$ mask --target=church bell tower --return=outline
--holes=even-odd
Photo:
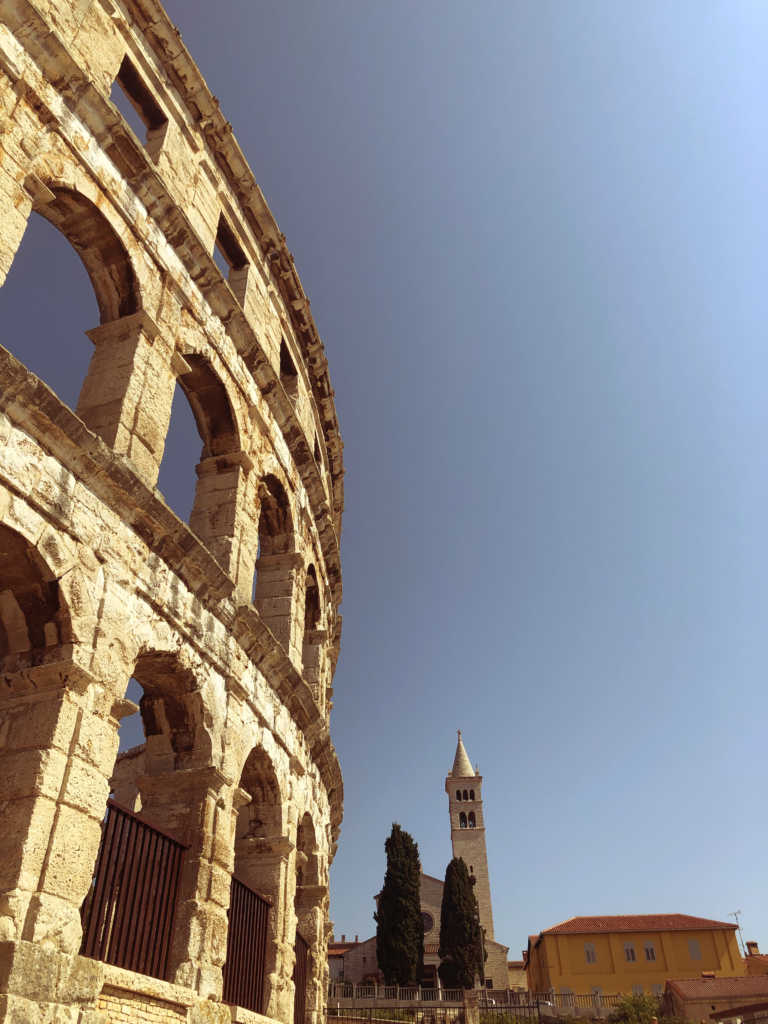
[[[485,932],[485,940],[493,940],[494,935],[489,876],[487,860],[482,797],[482,777],[473,769],[462,740],[461,731],[458,729],[458,741],[452,770],[446,778],[445,789],[448,794],[453,856],[464,860],[470,873],[475,879],[475,893],[478,903],[480,922]]]

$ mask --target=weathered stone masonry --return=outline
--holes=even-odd
[[[0,284],[9,270],[31,216],[43,216],[67,237],[88,270],[99,306],[100,324],[82,324],[95,348],[74,412],[23,365],[23,337],[0,355],[0,1021],[100,1024],[121,1020],[246,1021],[260,1017],[221,1003],[231,874],[271,898],[264,1007],[271,1018],[291,1024],[294,1010],[294,945],[297,926],[312,949],[306,995],[307,1019],[316,1020],[326,985],[328,874],[342,815],[342,781],[328,726],[340,633],[342,452],[326,359],[290,254],[215,99],[156,0],[0,0]],[[80,910],[91,883],[109,791],[186,845],[166,980],[150,979],[79,955],[82,935]],[[193,513],[185,525],[166,506],[156,484],[177,383],[191,402],[203,443]],[[119,720],[136,709],[124,696],[131,676],[141,682],[145,745],[116,761]],[[147,136],[138,139],[108,97],[116,78],[141,115]],[[231,269],[225,279],[212,257],[216,246]]]

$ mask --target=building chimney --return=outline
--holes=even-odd
[[[757,941],[747,941],[746,945],[747,951],[747,955],[750,956],[759,955],[759,950]]]
[[[358,943],[359,941],[359,936],[357,933],[355,936],[355,943]]]
[[[343,932],[341,936],[341,941],[342,943],[346,942],[346,936]]]

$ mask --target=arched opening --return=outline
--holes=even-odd
[[[324,709],[324,683],[323,642],[325,635],[321,628],[321,618],[320,595],[315,567],[310,564],[305,577],[304,624],[303,655],[302,661],[304,678],[311,688],[315,699],[320,707]]]
[[[236,843],[242,839],[258,838],[260,839],[273,838],[282,834],[282,802],[277,777],[271,762],[265,752],[260,748],[255,748],[246,761],[241,775],[240,786],[248,796],[248,801],[241,808],[238,814],[236,832]],[[245,850],[236,846],[235,874],[239,877],[241,873],[238,857]]]
[[[463,792],[463,798],[466,802],[469,799],[467,790],[465,789]]]
[[[74,411],[94,348],[84,333],[98,322],[98,305],[86,270],[68,241],[57,228],[43,217],[33,212],[0,294],[0,321],[2,325],[2,344],[30,370],[47,383],[62,401]]]
[[[207,797],[205,782],[190,786],[199,774],[184,770],[209,767],[212,755],[211,742],[204,723],[202,697],[193,674],[179,663],[175,655],[152,651],[138,658],[123,701],[116,702],[112,714],[121,721],[117,736],[118,749],[110,782],[111,794],[103,824],[101,843],[94,867],[92,884],[82,908],[83,932],[82,954],[141,973],[169,980],[175,968],[173,947],[188,926],[189,904],[198,905],[197,883],[200,855],[192,838],[199,832],[200,807]],[[175,955],[184,959],[183,949]]]
[[[39,207],[38,212],[65,236],[78,253],[91,280],[99,309],[101,323],[107,323],[135,313],[140,307],[138,288],[130,259],[120,238],[96,205],[80,193],[68,189],[55,187],[51,189],[54,197],[53,201]]]
[[[185,522],[189,522],[193,508],[197,479],[195,470],[200,458],[201,435],[191,406],[182,387],[177,383],[174,390],[169,427],[166,438],[157,484],[169,507]]]
[[[284,389],[291,399],[295,401],[298,394],[298,372],[292,358],[285,340],[283,337],[280,346],[280,379]]]
[[[459,815],[459,825],[461,829],[465,829],[467,826],[467,817],[466,813],[462,811]]]
[[[259,486],[260,506],[258,528],[258,548],[253,587],[253,603],[263,619],[287,651],[291,651],[293,619],[293,606],[295,577],[298,566],[294,550],[294,528],[289,500],[283,484],[272,474],[265,477]]]
[[[469,793],[469,797],[470,801],[474,801],[475,799],[474,789],[470,789]]]
[[[470,811],[468,815],[468,828],[476,828],[476,819],[474,811]]]
[[[260,1013],[268,1013],[272,996],[269,979],[276,972],[278,932],[282,918],[280,900],[285,887],[286,860],[281,789],[272,763],[265,751],[259,747],[252,749],[243,767],[240,782],[241,797],[235,825],[235,852],[228,920],[227,956],[223,972],[224,982],[223,999]]]
[[[18,533],[0,524],[0,662],[8,671],[18,666],[38,664],[44,659],[46,651],[71,640],[71,625],[67,610],[62,603],[58,581],[34,548]]]
[[[91,855],[98,843],[98,825],[90,818],[94,788],[97,804],[102,798],[97,786],[83,786],[83,780],[92,778],[93,768],[80,760],[77,742],[82,724],[93,726],[88,705],[76,686],[77,674],[67,643],[73,639],[70,613],[57,578],[39,551],[18,532],[0,524],[0,727],[0,772],[3,808],[0,836],[0,926],[6,938],[25,936],[37,942],[36,921],[44,921],[55,910],[58,925],[76,940],[79,925],[78,906],[87,889]],[[68,891],[51,897],[43,882],[47,862],[68,863]],[[88,735],[99,741],[99,722]],[[56,542],[50,533],[45,544],[50,549]],[[67,807],[65,818],[57,813],[62,803]],[[77,778],[77,794],[71,791]]]
[[[463,800],[462,799],[462,794],[461,790],[457,790],[456,793],[456,799],[459,801]]]
[[[171,409],[171,419],[157,482],[177,515],[185,520],[211,551],[226,571],[230,571],[237,507],[244,471],[239,458],[240,440],[235,418],[226,388],[207,359],[199,354],[186,354],[183,361],[190,368],[179,375]],[[195,486],[193,468],[197,478]]]
[[[313,953],[316,949],[323,915],[320,909],[322,898],[319,888],[319,867],[314,826],[309,814],[305,813],[298,824],[296,846],[296,884],[294,906],[296,917],[295,955],[293,976],[294,986],[294,1024],[304,1024],[308,1010],[314,1008],[316,975]]]

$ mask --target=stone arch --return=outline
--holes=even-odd
[[[226,387],[208,359],[200,353],[188,353],[183,358],[189,369],[179,374],[178,381],[192,408],[203,444],[202,459],[229,454],[240,451],[240,433]]]
[[[144,691],[139,705],[145,736],[144,746],[117,756],[110,784],[118,803],[133,809],[145,822],[186,846],[176,893],[176,909],[167,970],[167,980],[189,985],[196,975],[200,960],[206,956],[203,933],[213,917],[224,918],[225,908],[210,901],[209,888],[211,873],[229,873],[229,853],[215,841],[223,826],[220,817],[230,786],[219,765],[219,745],[213,741],[217,728],[198,672],[184,655],[175,651],[142,648],[138,654],[132,674]]]
[[[464,830],[467,826],[467,815],[462,811],[459,815],[459,827]]]
[[[30,663],[41,660],[47,649],[58,646],[70,639],[72,631],[70,613],[57,578],[36,548],[20,534],[8,527],[0,524],[0,663],[15,656],[21,656]]]
[[[3,827],[0,831],[0,941],[19,938],[43,943],[70,952],[76,952],[81,934],[79,907],[89,885],[92,859],[97,851],[107,782],[91,751],[109,748],[113,719],[92,714],[94,695],[100,685],[73,660],[72,621],[66,591],[50,564],[64,560],[64,552],[51,531],[41,533],[37,545],[4,523],[0,527],[0,652],[4,680],[0,693],[0,772],[3,778]]]
[[[140,289],[132,261],[122,240],[100,207],[81,191],[51,182],[46,203],[37,203],[34,209],[66,237],[81,259],[91,280],[98,305],[102,324],[118,320],[137,312],[142,306]]]
[[[259,559],[295,551],[295,531],[291,506],[286,489],[276,475],[270,473],[265,476],[259,485],[260,510],[259,515]]]
[[[322,614],[321,599],[315,566],[310,564],[306,571],[304,585],[304,623],[302,653],[302,672],[306,681],[311,688],[315,699],[320,707],[324,710],[325,700],[325,660],[324,643],[328,634],[322,627]]]
[[[286,913],[285,897],[288,880],[288,867],[293,846],[285,832],[286,809],[284,796],[274,763],[264,748],[258,744],[249,753],[242,770],[236,810],[233,877],[269,901],[265,955],[263,1005],[268,1016],[284,1019],[279,1011],[286,983],[281,945],[285,941]]]
[[[468,828],[476,828],[476,817],[474,811],[470,811],[468,815]]]
[[[296,662],[300,662],[302,625],[295,610],[297,573],[303,566],[303,559],[296,552],[296,534],[292,507],[285,487],[275,474],[266,474],[259,483],[258,549],[254,575],[253,596],[254,605],[277,639]]]
[[[245,500],[246,480],[249,463],[242,453],[241,431],[235,409],[226,384],[210,360],[200,353],[186,353],[180,361],[182,365],[177,381],[192,410],[202,444],[200,460],[196,467],[197,483],[189,524],[226,571],[236,576],[235,555],[235,538],[238,532],[238,510]]]
[[[294,1022],[298,1024],[315,1020],[322,1006],[325,983],[325,968],[327,956],[324,925],[328,902],[328,891],[322,876],[320,856],[314,823],[309,812],[302,814],[297,824],[296,843],[296,885],[294,899],[297,937],[295,947],[296,967],[294,971]]]
[[[283,815],[283,799],[276,772],[271,760],[262,747],[254,747],[244,764],[240,780],[240,787],[248,797],[239,811],[236,838],[251,837],[262,839],[283,835],[284,824]]]

